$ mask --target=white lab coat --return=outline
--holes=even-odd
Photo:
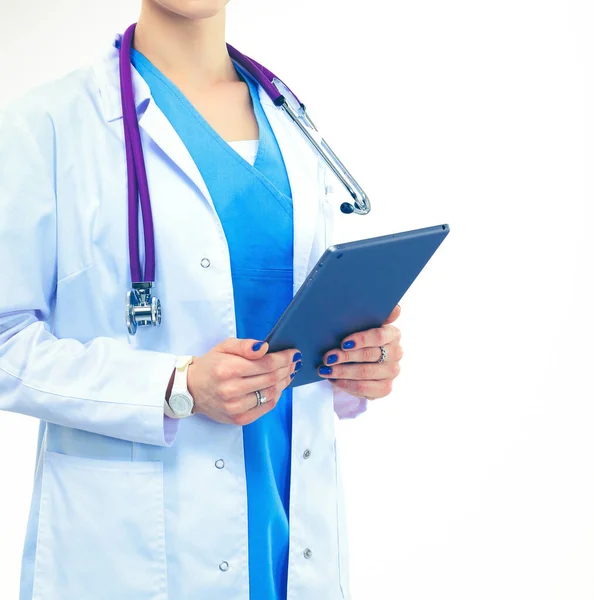
[[[203,179],[187,150],[154,101],[144,80],[134,71],[135,95],[151,195],[156,245],[156,292],[164,308],[161,328],[141,328],[134,338],[127,333],[123,308],[129,284],[126,173],[119,88],[118,53],[114,45],[100,62],[35,90],[8,107],[0,116],[0,253],[2,268],[0,299],[0,408],[41,419],[34,489],[23,559],[21,600],[249,600],[246,483],[241,426],[218,424],[199,414],[181,421],[175,440],[168,445],[163,433],[163,399],[177,354],[202,355],[223,340],[236,335],[230,261],[224,233]],[[294,389],[288,600],[333,600],[349,598],[345,517],[335,439],[335,419],[353,417],[366,409],[366,401],[333,389],[327,380]],[[294,210],[294,292],[331,241],[332,215],[326,192],[326,167],[284,113],[260,90],[261,100],[283,154],[292,190]],[[201,267],[201,258],[209,258],[210,267]]]

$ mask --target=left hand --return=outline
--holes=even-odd
[[[323,365],[317,368],[320,376],[332,380],[333,384],[353,395],[367,398],[371,400],[387,396],[392,390],[393,382],[400,372],[400,367],[399,363],[403,355],[403,351],[400,345],[401,333],[398,328],[390,324],[400,316],[401,309],[398,304],[381,327],[355,333],[345,338],[341,344],[341,349],[334,349],[327,352],[323,358]],[[381,356],[380,344],[385,348],[387,356],[383,363],[377,363]]]

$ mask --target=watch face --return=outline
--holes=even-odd
[[[191,397],[184,395],[178,394],[176,395],[172,395],[169,400],[169,404],[171,408],[176,415],[183,416],[190,415],[193,407],[193,402]]]

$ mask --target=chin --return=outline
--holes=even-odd
[[[150,0],[151,2],[172,13],[188,19],[203,19],[215,16],[223,10],[230,0]]]

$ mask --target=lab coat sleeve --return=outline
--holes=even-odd
[[[100,336],[85,343],[72,339],[59,339],[52,334],[51,323],[57,283],[56,213],[54,132],[51,117],[39,109],[25,115],[17,108],[9,107],[0,113],[0,259],[2,278],[0,293],[0,409],[28,415],[53,423],[130,441],[166,446],[172,443],[177,425],[164,422],[164,396],[175,362],[175,355],[134,349],[126,341]]]
[[[334,235],[334,214],[343,214],[336,211],[342,201],[337,192],[337,180],[327,167],[325,167],[324,186],[325,184],[325,198],[326,240],[328,246],[337,242]],[[333,393],[334,407],[335,412],[340,419],[351,419],[358,416],[367,410],[368,404],[368,399],[359,397],[349,393],[332,384]]]
[[[355,396],[333,385],[334,411],[340,419],[350,419],[355,418],[367,410],[368,403],[368,399]]]

